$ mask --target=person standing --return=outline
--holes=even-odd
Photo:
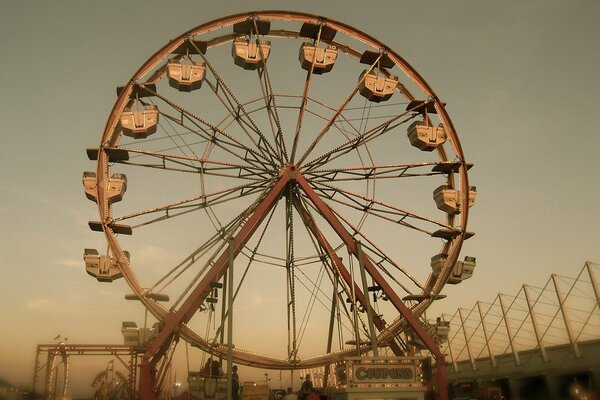
[[[238,398],[240,386],[238,372],[237,374],[238,367],[233,365],[232,370],[231,384],[232,394],[232,400],[237,400]]]
[[[311,393],[313,386],[311,379],[310,374],[306,374],[305,379],[302,384],[301,386],[300,393],[300,398],[301,400],[305,400],[307,396]]]

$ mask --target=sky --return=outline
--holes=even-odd
[[[600,215],[597,159],[600,151],[600,137],[595,119],[600,102],[600,25],[600,4],[595,1],[385,1],[180,1],[171,3],[156,1],[25,1],[0,4],[0,61],[1,177],[3,184],[0,206],[0,262],[3,273],[0,282],[0,378],[26,386],[31,384],[36,344],[49,343],[59,333],[73,343],[121,343],[120,321],[136,319],[141,326],[144,313],[139,304],[123,300],[126,284],[101,285],[83,272],[82,249],[103,244],[86,225],[98,213],[82,193],[81,172],[94,169],[84,150],[97,145],[115,97],[115,87],[124,83],[147,58],[174,37],[191,28],[221,16],[258,9],[278,9],[302,11],[325,16],[360,29],[388,45],[414,66],[445,102],[460,138],[467,161],[476,164],[469,174],[470,184],[477,186],[477,201],[470,214],[469,229],[477,235],[465,243],[462,254],[478,257],[474,278],[443,290],[449,297],[433,307],[432,312],[452,314],[458,306],[470,307],[475,301],[492,299],[497,292],[515,293],[521,284],[542,284],[552,272],[570,277],[577,274],[586,260],[600,262]],[[148,257],[159,257],[163,249],[157,248]],[[245,371],[247,376],[256,376],[257,372]]]

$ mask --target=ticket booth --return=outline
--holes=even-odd
[[[423,357],[352,357],[347,359],[335,366],[335,387],[328,388],[328,398],[332,400],[380,400],[389,399],[424,400],[427,389],[423,376]]]

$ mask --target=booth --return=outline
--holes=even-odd
[[[336,365],[335,369],[336,373],[335,386],[327,389],[328,398],[332,400],[393,399],[424,400],[427,389],[423,373],[423,363],[424,357],[351,357]]]

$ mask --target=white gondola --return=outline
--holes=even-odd
[[[132,137],[135,139],[145,138],[150,135],[156,132],[159,116],[157,105],[145,105],[143,111],[133,111],[130,109],[124,110],[121,116],[120,122],[124,135]]]
[[[139,329],[136,323],[132,321],[123,321],[122,324],[122,328],[121,330],[123,335],[124,341],[124,345],[129,346],[139,346]]]
[[[439,316],[435,324],[431,324],[432,328],[434,328],[436,337],[440,343],[446,342],[448,340],[448,336],[450,332],[450,322],[448,321],[442,320]]]
[[[125,174],[115,173],[110,176],[108,188],[108,203],[111,204],[122,200],[123,196],[126,191],[127,185],[127,178]],[[83,179],[84,190],[87,198],[92,201],[97,202],[96,192],[97,194],[97,178],[95,172],[84,172]]]
[[[465,256],[464,261],[457,261],[454,265],[447,282],[449,284],[457,284],[472,277],[476,264],[476,257]],[[433,276],[436,277],[440,274],[442,269],[446,263],[447,258],[446,254],[440,253],[431,258],[431,264]]]
[[[408,128],[407,134],[412,145],[423,151],[432,151],[447,141],[447,134],[444,126],[440,123],[437,128],[428,124],[424,121],[414,121]]]
[[[235,64],[247,70],[256,70],[264,65],[264,61],[268,59],[271,48],[271,42],[267,40],[251,40],[244,37],[239,37],[233,40],[232,54]]]
[[[393,94],[398,84],[398,78],[390,73],[388,77],[383,72],[375,73],[374,71],[368,72],[365,70],[360,76],[361,81],[359,89],[360,90],[360,94],[369,100],[377,103],[388,100]]]
[[[205,77],[205,71],[206,69],[204,63],[197,63],[193,62],[185,63],[170,60],[167,65],[167,74],[170,86],[184,92],[189,92],[200,88]]]
[[[147,344],[153,341],[158,335],[160,331],[160,324],[156,321],[151,328],[149,327],[139,328],[139,344],[142,345]]]
[[[443,185],[434,190],[433,197],[436,203],[438,209],[447,213],[451,214],[458,213],[459,209],[459,204],[457,190],[447,186]]]
[[[432,194],[438,208],[443,211],[450,214],[455,214],[460,212],[461,192],[444,185],[437,188]],[[471,208],[474,204],[476,196],[476,187],[472,186],[469,191],[469,197],[468,206]]]
[[[447,258],[447,254],[443,253],[439,253],[441,254],[437,254],[431,258],[431,262],[430,264],[432,268],[432,274],[436,279],[439,275],[442,269],[446,263]]]
[[[111,256],[100,256],[96,249],[84,249],[84,260],[87,273],[101,282],[111,282],[122,277],[122,273],[117,261]],[[129,260],[129,253],[125,251],[124,254]]]
[[[450,276],[448,283],[453,284],[457,284],[463,281],[472,277],[474,270],[476,266],[476,258],[472,257],[466,256],[463,261],[457,261]]]
[[[331,45],[326,48],[319,48],[314,43],[306,42],[301,45],[299,56],[299,60],[303,69],[309,71],[314,61],[313,74],[322,74],[331,71],[336,60],[338,52],[336,47]]]

